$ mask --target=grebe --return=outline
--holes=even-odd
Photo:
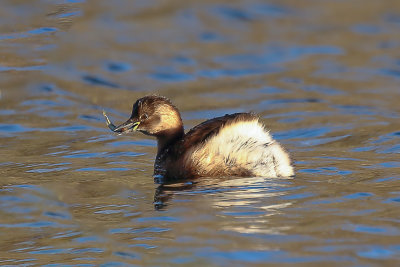
[[[112,124],[104,112],[109,128],[118,133],[125,133],[137,131],[156,137],[158,150],[154,166],[154,176],[167,181],[185,178],[222,176],[239,176],[243,177],[260,176],[272,178],[294,176],[294,171],[289,156],[279,143],[272,138],[268,131],[255,115],[250,113],[236,113],[208,120],[196,126],[185,134],[181,117],[177,108],[165,97],[152,95],[141,98],[134,103],[131,116],[126,122],[117,127]]]

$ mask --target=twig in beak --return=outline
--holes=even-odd
[[[103,111],[103,115],[106,119],[106,123],[110,130],[112,130],[114,132],[117,127],[110,121],[104,110]]]

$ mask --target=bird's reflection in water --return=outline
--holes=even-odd
[[[202,192],[205,194],[212,192],[219,195],[212,201],[212,206],[219,208],[229,208],[247,207],[256,208],[264,211],[270,215],[274,213],[278,213],[280,209],[290,206],[292,203],[286,200],[282,202],[282,196],[288,194],[292,179],[282,179],[255,177],[240,178],[236,177],[222,177],[214,178],[201,178],[181,181],[174,183],[168,183],[155,179],[155,182],[159,184],[155,190],[154,199],[154,206],[157,211],[166,207],[173,196],[179,192],[191,191]]]
[[[195,187],[195,182],[191,181],[187,181],[185,182],[171,184],[173,183],[157,183],[159,184],[155,190],[154,199],[154,207],[156,210],[160,210],[166,207],[169,200],[174,194],[174,192],[187,190],[191,189]]]

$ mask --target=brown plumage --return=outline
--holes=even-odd
[[[178,179],[206,176],[251,176],[286,177],[294,174],[288,154],[284,150],[269,134],[260,122],[258,117],[250,113],[239,113],[227,115],[208,120],[196,126],[185,134],[181,117],[179,111],[167,98],[160,96],[145,96],[134,103],[130,120],[117,127],[113,126],[109,121],[109,127],[116,132],[121,133],[131,132],[135,130],[157,138],[158,150],[154,167],[154,175],[167,181]]]

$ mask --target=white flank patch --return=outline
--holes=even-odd
[[[221,168],[222,165],[228,168],[234,168],[248,170],[256,176],[272,177],[291,176],[294,174],[288,154],[284,150],[279,143],[274,140],[264,126],[256,119],[252,121],[240,121],[226,125],[222,128],[218,134],[212,137],[194,151],[192,159],[196,165],[206,172],[212,173],[214,168]]]

